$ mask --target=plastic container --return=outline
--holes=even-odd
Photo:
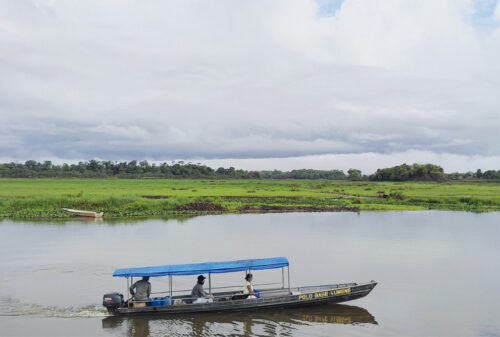
[[[165,302],[163,297],[153,297],[155,298],[151,298],[151,306],[160,306],[165,305]]]
[[[151,306],[160,306],[171,305],[173,301],[172,300],[170,297],[153,297],[155,298],[151,298]]]

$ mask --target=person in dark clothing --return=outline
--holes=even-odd
[[[151,285],[149,281],[149,277],[144,277],[140,280],[134,283],[130,288],[130,292],[132,296],[133,296],[135,301],[140,302],[146,302],[150,301],[151,287]]]
[[[204,280],[206,279],[203,275],[199,275],[197,279],[197,284],[193,287],[192,291],[191,296],[194,300],[193,303],[212,303],[213,301],[213,296],[207,293],[206,292],[203,288]]]

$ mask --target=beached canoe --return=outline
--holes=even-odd
[[[108,293],[103,296],[103,304],[111,314],[122,315],[149,313],[160,313],[165,314],[233,311],[237,312],[261,309],[302,307],[330,303],[340,303],[360,298],[369,294],[378,283],[374,281],[359,283],[348,283],[301,287],[290,287],[289,261],[284,257],[192,264],[132,268],[115,270],[113,276],[127,278],[127,290],[133,282],[133,277],[169,277],[169,289],[163,292],[157,292],[152,294],[167,294],[163,297],[155,297],[145,302],[134,301],[130,296],[126,301],[121,293]],[[282,269],[282,280],[274,288],[259,289],[259,297],[251,299],[237,291],[227,291],[227,287],[213,288],[211,280],[211,274],[238,272],[248,273],[254,270],[278,269]],[[207,303],[195,303],[190,294],[190,290],[172,290],[172,276],[196,275],[200,274],[208,274],[208,293],[213,296],[213,302]],[[288,274],[288,282],[285,284],[285,274]],[[213,291],[218,289],[224,289],[224,291]],[[173,293],[182,293],[177,296]]]
[[[77,210],[73,209],[63,208],[63,210],[76,215],[79,216],[88,217],[92,217],[96,218],[101,217],[103,216],[103,212],[95,212],[91,211]]]

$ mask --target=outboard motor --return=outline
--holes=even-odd
[[[123,299],[123,295],[119,293],[108,293],[103,296],[103,306],[107,308],[108,312],[114,314],[119,307],[123,305],[124,301]]]

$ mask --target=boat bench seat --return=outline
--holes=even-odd
[[[247,299],[249,295],[250,294],[246,294],[238,293],[236,294],[234,294],[231,298],[232,300],[236,300]]]

